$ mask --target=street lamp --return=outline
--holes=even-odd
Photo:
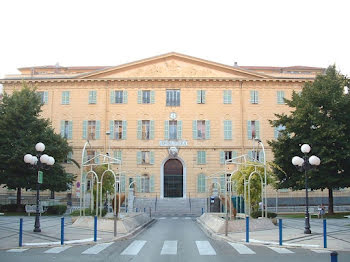
[[[296,156],[293,157],[292,160],[293,165],[297,168],[298,171],[303,172],[304,170],[305,178],[306,202],[305,221],[305,228],[304,233],[307,234],[311,234],[309,217],[308,202],[308,186],[307,171],[312,169],[320,165],[320,160],[317,156],[311,155],[313,156],[309,157],[306,155],[311,151],[311,147],[307,144],[303,144],[301,147],[301,150],[304,154],[303,158]]]
[[[39,195],[40,185],[42,182],[43,174],[40,170],[46,167],[47,166],[51,166],[55,163],[55,159],[52,157],[42,153],[45,149],[45,145],[40,142],[35,145],[36,152],[37,150],[37,155],[35,156],[30,155],[32,154],[26,154],[24,157],[24,162],[31,165],[37,169],[38,173],[37,187],[36,204],[36,214],[35,221],[34,232],[41,232],[40,226],[39,199]]]

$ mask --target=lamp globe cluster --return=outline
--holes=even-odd
[[[40,156],[40,162],[42,163],[50,166],[54,164],[55,163],[55,159],[53,157],[46,155],[48,154],[44,154]],[[30,154],[26,154],[24,157],[24,162],[28,164],[35,165],[37,164],[38,160],[38,158],[37,157]],[[35,149],[39,152],[43,152],[45,149],[45,145],[42,143],[40,142],[36,144]]]

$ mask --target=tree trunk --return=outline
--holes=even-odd
[[[329,189],[329,202],[328,200],[329,204],[328,209],[328,214],[334,214],[333,203],[333,190],[329,188],[328,191]]]
[[[17,188],[17,201],[16,199],[17,209],[16,207],[17,212],[21,212],[23,210],[20,208],[21,202],[21,188]]]

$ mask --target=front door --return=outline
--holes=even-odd
[[[172,159],[167,161],[164,165],[164,197],[183,197],[183,168],[182,164],[179,160],[175,159]]]

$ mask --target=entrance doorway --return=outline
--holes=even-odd
[[[183,197],[183,166],[182,164],[179,160],[175,159],[169,159],[164,165],[164,197]]]

